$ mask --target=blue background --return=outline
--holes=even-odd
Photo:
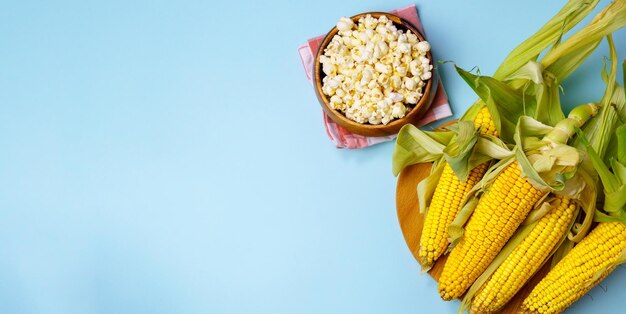
[[[0,5],[0,307],[3,313],[376,313],[455,312],[459,303],[440,301],[434,280],[419,274],[418,266],[405,244],[395,215],[395,182],[390,169],[393,142],[355,151],[335,149],[324,133],[319,105],[304,75],[296,48],[309,37],[326,32],[340,16],[369,11],[384,11],[411,4],[404,1],[373,2],[322,0],[308,1],[54,1],[2,1]],[[566,1],[422,1],[417,4],[437,59],[452,60],[465,68],[480,67],[482,73],[492,73],[509,51],[551,17]],[[564,103],[569,106],[599,99],[604,87],[598,73],[607,50],[605,43],[564,85]],[[625,270],[620,268],[597,288],[572,307],[571,313],[622,311]],[[441,73],[457,116],[476,98],[448,64]],[[614,38],[624,60],[626,34],[619,31]]]

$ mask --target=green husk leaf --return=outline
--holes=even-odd
[[[502,159],[510,157],[514,155],[514,153],[503,141],[496,137],[489,135],[480,134],[476,143],[474,147],[474,152],[471,156],[469,161],[471,169],[483,163],[493,159]]]
[[[558,78],[551,73],[545,70],[540,63],[531,61],[511,76],[506,80],[512,80],[511,85],[515,90],[519,86],[523,89],[524,103],[528,105],[525,109],[525,114],[530,116],[541,122],[549,125],[553,125],[565,118],[560,105]],[[530,98],[534,96],[534,101],[529,103]]]
[[[598,210],[598,211],[595,212],[594,221],[599,222],[621,222],[625,224],[626,224],[626,214],[622,213],[618,215],[614,216],[610,216]]]
[[[465,111],[459,120],[460,121],[473,121],[476,116],[481,109],[486,105],[481,99],[478,99]]]
[[[619,213],[623,212],[626,205],[626,184],[619,186],[615,191],[611,192],[605,191],[605,197],[604,210],[610,214],[615,213]]]
[[[594,36],[595,40],[582,44],[578,42],[580,34],[576,34],[568,39],[563,43],[558,43],[563,33],[557,37],[553,48],[540,63],[534,62],[536,56],[526,60],[526,64],[518,64],[515,69],[504,76],[494,75],[494,79],[501,79],[505,78],[511,82],[513,89],[523,88],[522,106],[523,113],[551,126],[564,118],[561,108],[559,94],[560,82],[578,68],[597,47],[603,36],[611,33],[609,32],[601,36]],[[504,113],[508,110],[500,108],[500,114],[493,106],[489,106],[488,95],[479,92],[474,84],[465,77],[463,78],[474,88],[479,96],[487,105],[496,123],[496,127],[505,141],[510,142],[514,124],[519,116]],[[607,23],[620,20],[620,6],[614,6],[612,10],[604,10],[605,14],[601,14],[587,27],[582,30],[588,35],[591,30],[602,29]],[[503,107],[503,103],[499,102],[498,95],[492,95],[494,103]],[[498,90],[491,90],[492,94],[498,94]],[[506,128],[507,124],[512,128]],[[500,121],[508,119],[511,121]]]
[[[599,1],[595,0],[591,1],[580,0],[575,1],[568,1],[564,7],[534,34],[512,50],[495,72],[493,76],[498,79],[502,79],[509,76],[523,66],[529,61],[536,60],[537,56],[545,49],[551,45],[559,41],[562,35],[566,33],[592,11]]]
[[[596,41],[596,42],[580,48],[567,55],[560,58],[556,61],[546,70],[554,75],[556,79],[557,83],[562,81],[565,78],[570,76],[595,50],[598,46],[600,44],[601,40]]]
[[[612,98],[614,96],[614,92],[616,83],[616,79],[618,66],[617,53],[611,33],[606,36],[608,42],[610,54],[611,65],[611,69],[610,74],[606,73],[606,64],[603,68],[602,72],[602,76],[604,81],[607,86],[604,93],[602,98],[603,100]]]
[[[464,229],[463,227],[468,220],[475,209],[478,203],[479,199],[478,197],[473,197],[466,202],[453,221],[448,227],[448,235],[449,245],[447,249],[446,253],[450,252],[458,243],[462,237],[464,233]]]
[[[553,207],[549,200],[546,200],[547,196],[551,194],[547,193],[546,193],[543,200],[538,201],[538,202],[528,215],[522,224],[527,225],[533,223],[537,221],[547,214],[547,213],[551,211]]]
[[[451,141],[455,134],[449,131],[445,132],[434,132],[422,131],[409,123],[401,128],[395,143],[392,161],[392,172],[396,176],[407,166],[418,163],[432,162],[442,157],[444,148]]]
[[[595,7],[599,1],[597,0],[569,0],[559,12],[555,15],[535,33],[528,38],[511,51],[492,76],[497,79],[503,79],[509,76],[530,61],[536,60],[539,54],[548,47],[560,41],[561,37],[570,30],[589,14]],[[479,99],[472,104],[468,110],[463,115],[459,120],[472,120],[475,115],[485,104]]]
[[[597,113],[597,106],[593,104],[586,104],[575,107],[569,114],[567,119],[561,121],[553,128],[549,127],[530,117],[524,116],[520,117],[514,137],[516,145],[516,157],[521,167],[523,174],[538,188],[564,192],[565,182],[569,179],[574,177],[580,161],[578,150],[565,144],[577,128]],[[583,187],[574,188],[570,186],[567,190],[577,192]],[[570,197],[576,197],[573,193]],[[541,146],[542,141],[546,144]],[[543,137],[539,141],[539,136]]]
[[[618,161],[623,164],[626,164],[626,124],[617,128],[616,135],[616,136],[618,143],[617,148],[618,146],[618,150],[616,154],[617,158]]]
[[[621,163],[615,159],[611,159],[610,163],[614,174],[617,178],[619,182],[619,184],[624,185],[626,184],[626,166]]]
[[[582,173],[582,172],[586,170],[578,165],[576,167],[576,172],[570,172],[566,174],[572,174],[566,176],[567,180],[562,190],[558,191],[554,191],[555,194],[563,196],[568,196],[573,199],[579,199],[583,195],[584,195],[583,191],[589,185]]]
[[[576,200],[579,205],[579,208],[583,209],[584,218],[582,223],[577,223],[571,228],[567,238],[574,243],[578,243],[583,239],[590,229],[593,222],[594,216],[596,209],[596,203],[598,190],[597,181],[590,175],[586,169],[581,168],[576,172],[576,177],[580,178],[584,182],[584,186],[579,195],[577,195]]]
[[[471,121],[459,121],[457,125],[458,127],[458,133],[455,139],[449,143],[447,147],[443,151],[444,157],[458,178],[462,181],[466,181],[471,169],[469,164],[469,160],[475,144],[478,138],[478,132]]]
[[[602,159],[594,149],[586,138],[585,134],[579,131],[578,137],[581,143],[586,149],[587,154],[598,174],[604,186],[605,192],[611,193],[615,191],[619,188],[619,182],[615,176],[611,172]]]
[[[531,60],[528,62],[518,70],[506,78],[506,80],[528,80],[536,84],[544,84],[543,71],[544,69],[541,63],[535,62]]]
[[[583,129],[586,137],[590,140],[591,147],[597,152],[599,156],[604,157],[614,132],[616,124],[619,118],[619,111],[626,107],[626,100],[623,96],[623,91],[621,87],[615,83],[618,66],[617,59],[617,53],[611,36],[607,36],[611,59],[611,69],[609,74],[606,69],[606,62],[603,67],[602,76],[607,85],[603,96],[599,104],[600,109],[596,117],[592,118]],[[581,149],[583,148],[578,137],[574,143],[575,147]]]
[[[418,183],[417,187],[417,191],[419,206],[420,213],[425,215],[428,210],[427,204],[429,204],[435,191],[445,165],[446,164],[445,159],[441,158],[433,163],[429,176],[424,179]]]
[[[534,112],[534,100],[529,100],[531,103],[525,103],[525,99],[521,92],[514,89],[507,84],[492,77],[475,75],[460,68],[455,66],[458,73],[485,103],[488,108],[501,139],[509,144],[512,139],[516,122],[518,117],[526,113],[527,109]]]
[[[535,136],[546,135],[552,128],[537,121],[529,117],[522,116],[519,121],[515,134],[515,141],[517,145],[515,149],[515,155],[524,175],[537,187],[543,189],[549,189],[551,185],[544,181],[544,180],[535,169],[525,153],[524,149],[525,147],[522,138],[526,136]],[[559,190],[563,186],[557,187],[556,190]]]
[[[549,78],[545,86],[541,85],[535,86],[541,93],[537,95],[537,103],[536,116],[539,121],[550,125],[554,125],[565,118],[561,105],[559,91],[560,93],[560,87],[558,79],[554,77],[554,75],[546,71],[544,74]]]
[[[592,45],[600,40],[604,37],[625,26],[626,26],[626,1],[619,0],[611,3],[592,20],[588,25],[548,52],[541,62],[546,68],[555,63],[558,59],[582,48]]]

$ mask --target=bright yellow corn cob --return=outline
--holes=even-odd
[[[490,135],[497,136],[497,131],[493,120],[486,106],[483,106],[476,115],[473,120],[474,126],[479,129],[480,133]]]
[[[558,203],[543,217],[539,220],[529,233],[515,248],[477,293],[472,302],[472,312],[479,313],[493,313],[503,307],[522,287],[543,264],[563,237],[569,228],[576,210],[576,204],[568,198],[557,196]]]
[[[524,311],[532,313],[559,313],[581,297],[609,274],[614,268],[613,264],[626,247],[626,225],[619,222],[602,222],[576,246],[540,281],[523,303]],[[597,273],[603,271],[598,278],[593,278]]]
[[[471,170],[470,174],[465,182],[460,181],[456,176],[449,164],[446,163],[430,204],[425,220],[420,241],[419,257],[421,262],[424,267],[429,268],[444,252],[448,244],[448,228],[461,208],[461,202],[464,197],[484,175],[488,168],[488,163],[484,163]],[[478,113],[473,121],[475,126],[482,134],[496,135],[497,131],[489,113],[487,107],[483,107]]]
[[[483,195],[466,226],[464,235],[459,243],[452,251],[444,267],[439,283],[439,294],[445,301],[460,297],[488,266],[525,218],[538,200],[542,197],[543,193],[522,177],[518,162],[514,161],[509,165],[497,176],[492,185]]]

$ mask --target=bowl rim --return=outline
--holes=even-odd
[[[369,136],[382,136],[396,134],[402,126],[416,121],[423,116],[430,107],[433,101],[434,95],[433,88],[438,81],[436,71],[432,71],[432,77],[425,82],[422,96],[418,101],[404,117],[395,119],[386,124],[379,124],[359,123],[346,117],[344,113],[330,107],[330,102],[328,97],[322,91],[322,80],[324,75],[319,60],[326,47],[332,39],[338,32],[336,24],[325,36],[319,46],[315,55],[314,63],[313,78],[315,92],[320,104],[329,117],[338,124],[357,134]],[[419,29],[406,20],[394,14],[383,12],[372,11],[358,14],[350,17],[355,23],[362,17],[369,15],[378,18],[383,15],[390,19],[394,24],[412,32],[417,36],[420,41],[426,41],[425,37]],[[427,56],[431,61],[431,65],[433,60],[431,51],[428,51]]]

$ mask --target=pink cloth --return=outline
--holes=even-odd
[[[362,148],[392,140],[397,136],[395,135],[380,137],[368,137],[352,133],[337,124],[322,111],[324,124],[325,128],[330,139],[335,144],[337,148],[348,148],[353,149]],[[452,114],[447,95],[440,80],[431,107],[417,124],[417,126],[422,126],[435,121],[451,116]],[[307,43],[300,45],[298,49],[308,81],[313,85],[313,74],[315,55],[324,37],[323,35],[307,40]],[[422,24],[419,19],[415,5],[410,5],[403,8],[389,12],[400,17],[411,23],[425,35]]]

